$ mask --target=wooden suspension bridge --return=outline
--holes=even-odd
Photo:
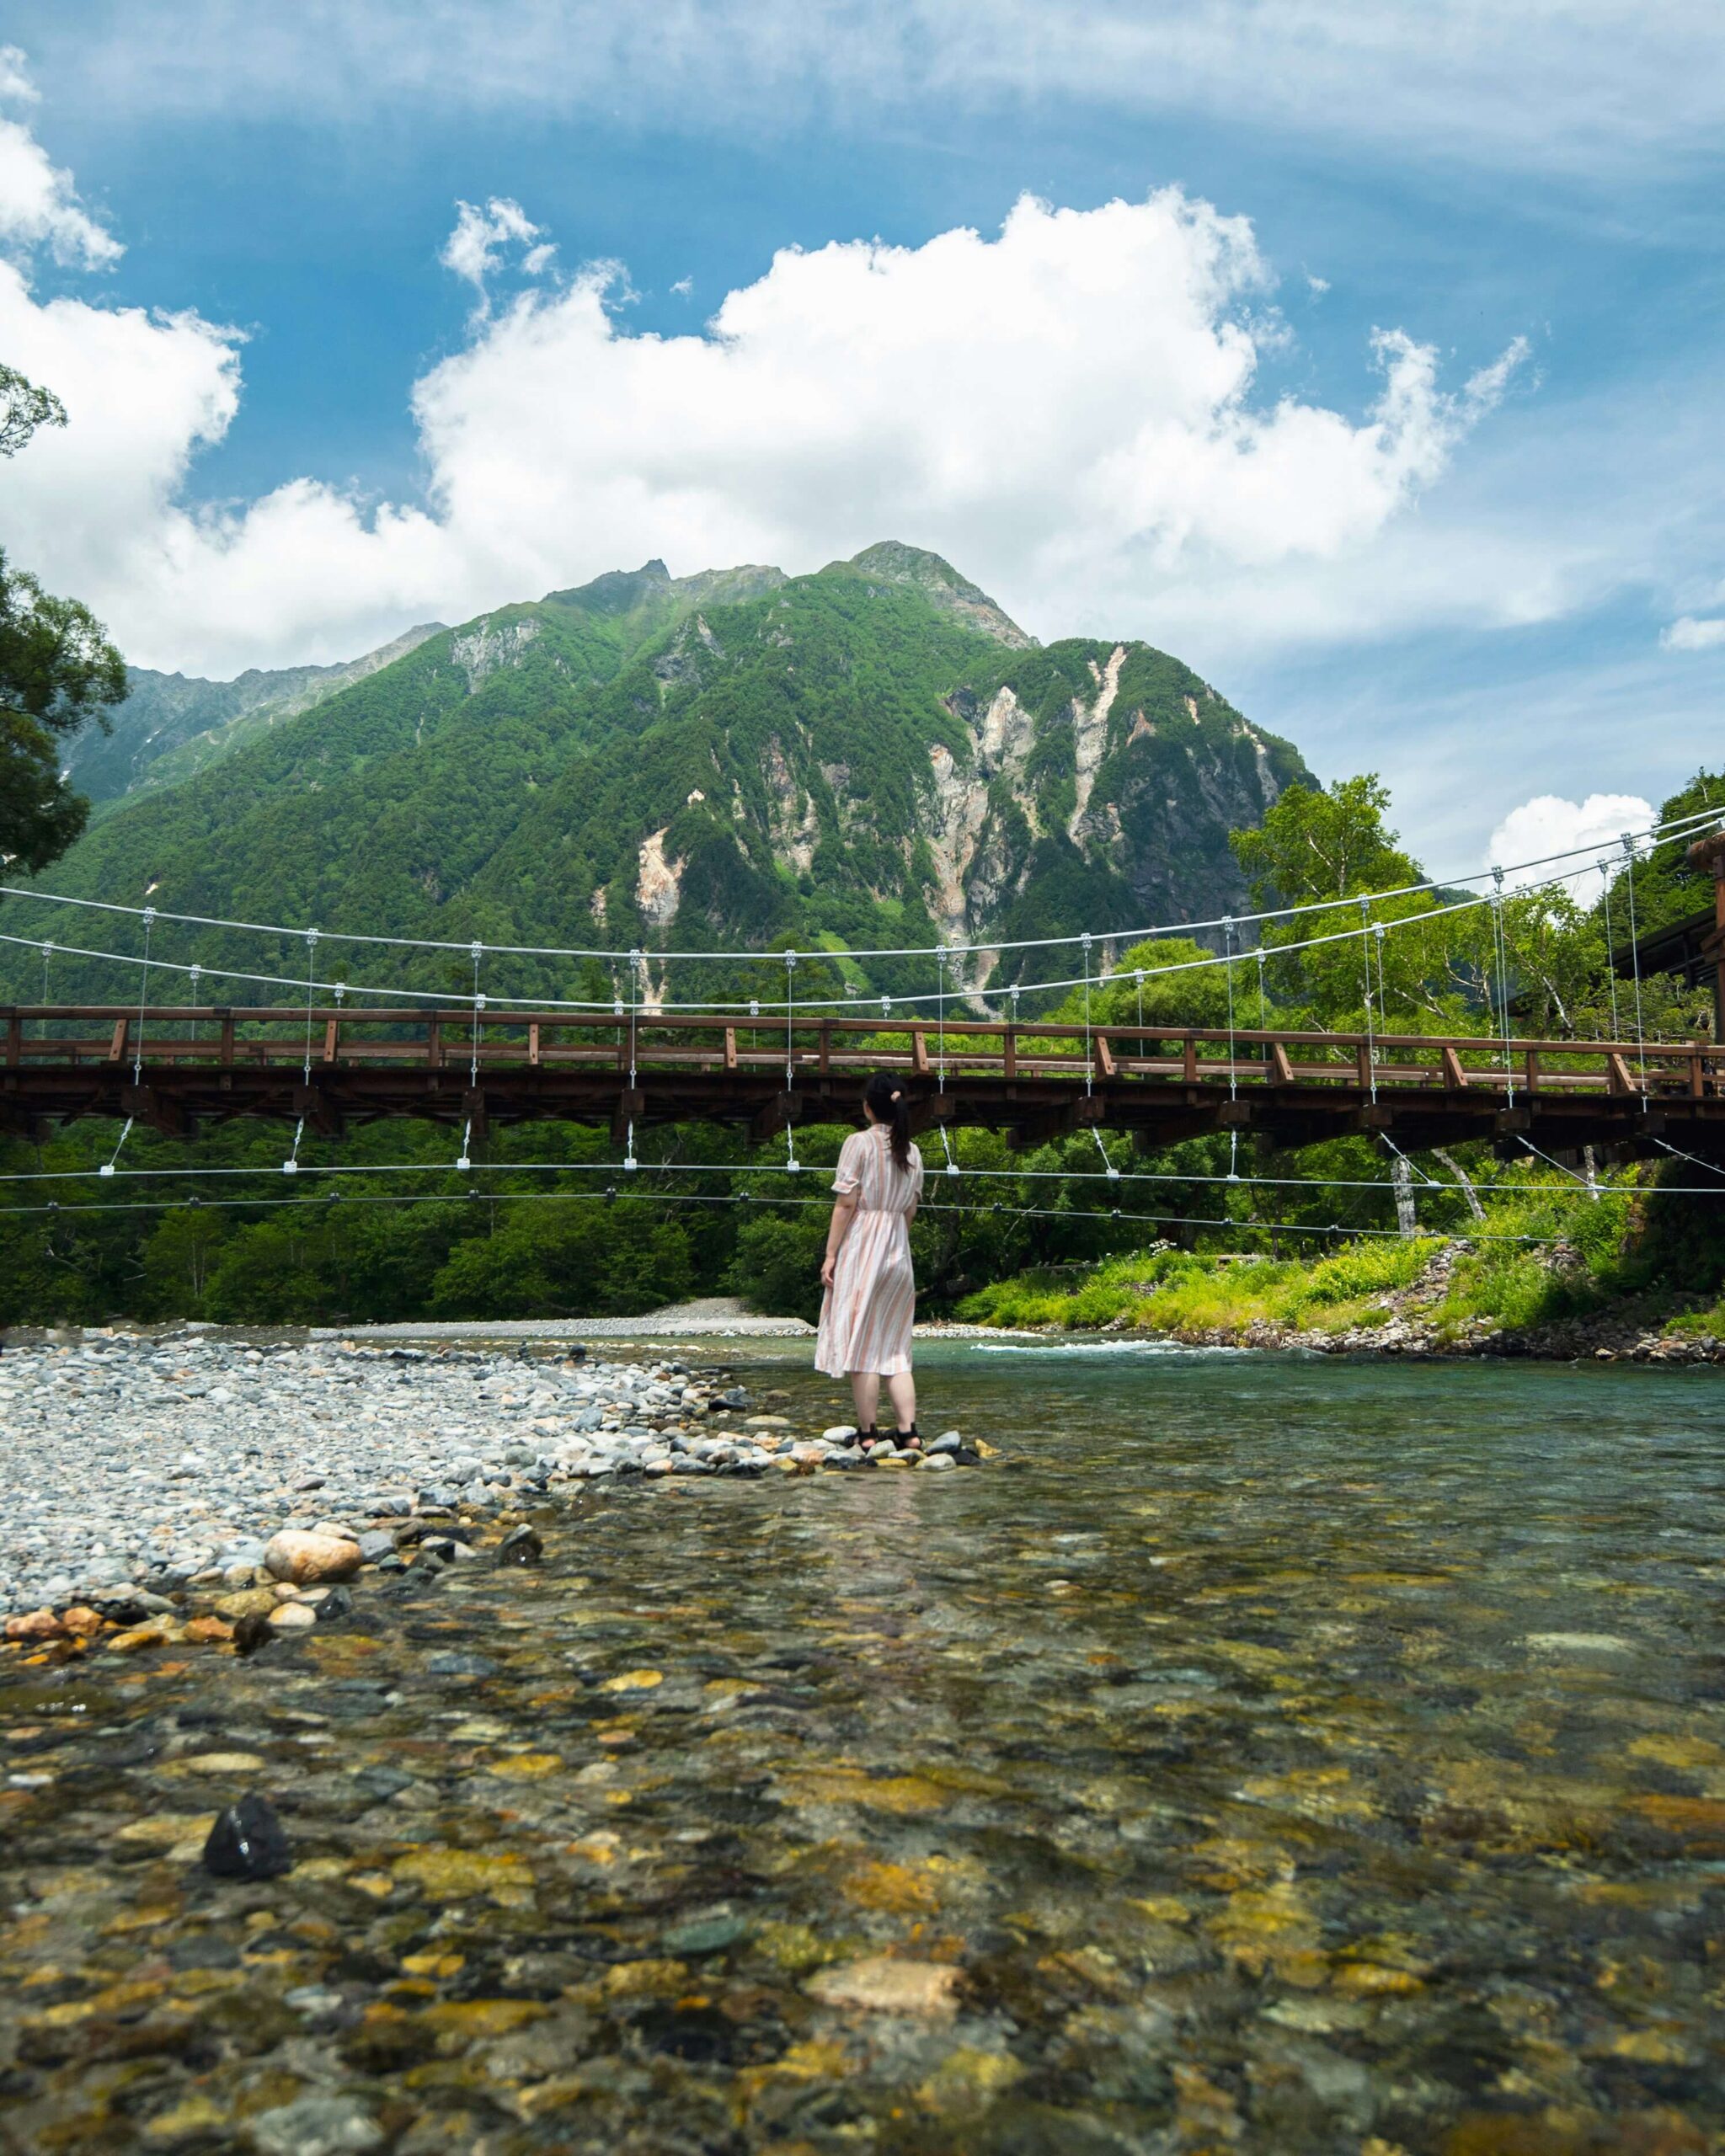
[[[625,1129],[700,1120],[740,1125],[760,1144],[797,1122],[857,1122],[861,1080],[878,1068],[904,1074],[916,1125],[989,1125],[1025,1147],[1088,1127],[1127,1133],[1144,1149],[1220,1131],[1260,1134],[1290,1148],[1354,1133],[1384,1131],[1406,1149],[1487,1139],[1571,1152],[1589,1145],[1646,1153],[1659,1140],[1725,1162],[1725,1051],[1707,1041],[1651,1043],[1185,1027],[1110,1022],[1105,1025],[784,1017],[364,1007],[38,1006],[0,1006],[0,1126],[28,1134],[84,1117],[128,1118],[174,1137],[242,1116],[280,1118],[333,1138],[351,1123],[409,1117],[472,1127],[553,1118]]]

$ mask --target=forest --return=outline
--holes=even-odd
[[[280,1129],[235,1121],[187,1144],[135,1129],[124,1139],[124,1176],[95,1179],[121,1134],[89,1121],[38,1138],[0,1139],[8,1229],[0,1240],[0,1321],[14,1326],[175,1319],[291,1326],[439,1317],[581,1317],[635,1314],[697,1293],[736,1292],[761,1310],[813,1315],[827,1210],[823,1180],[848,1127],[801,1126],[793,1139],[803,1175],[786,1176],[783,1139],[751,1155],[734,1130],[697,1125],[643,1131],[636,1171],[621,1173],[610,1132],[552,1123],[494,1129],[463,1171],[449,1129],[420,1123],[378,1123],[334,1142],[306,1134],[287,1183]],[[1365,1135],[1282,1154],[1260,1139],[1204,1138],[1146,1155],[1086,1133],[1020,1153],[999,1132],[964,1129],[931,1154],[925,1203],[912,1230],[923,1311],[1002,1323],[1108,1322],[1173,1283],[1214,1305],[1215,1262],[1262,1259],[1256,1307],[1365,1309],[1441,1236],[1476,1239],[1455,1288],[1455,1315],[1525,1326],[1632,1296],[1676,1317],[1712,1306],[1725,1256],[1712,1199],[1680,1194],[1703,1171],[1599,1160],[1589,1197],[1575,1166],[1477,1146],[1417,1162],[1417,1236],[1397,1236],[1393,1150]],[[1165,937],[1128,946],[1087,990],[1027,992],[1026,1021],[1263,1025],[1436,1033],[1516,1032],[1561,1039],[1690,1038],[1712,1026],[1711,1000],[1669,975],[1635,974],[1624,937],[1632,908],[1642,936],[1712,902],[1679,841],[1616,862],[1589,894],[1553,884],[1458,911],[1430,889],[1389,827],[1386,789],[1366,775],[1325,789],[1296,785],[1231,845],[1257,906],[1316,908],[1226,948]],[[1725,779],[1702,774],[1664,806],[1663,820],[1725,803]],[[804,969],[811,998],[848,985],[842,952]],[[1382,937],[1357,935],[1363,898]],[[905,1040],[883,1023],[883,1050]]]

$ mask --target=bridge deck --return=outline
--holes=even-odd
[[[1091,1124],[1124,1131],[1152,1146],[1227,1128],[1260,1131],[1290,1146],[1375,1128],[1413,1147],[1524,1133],[1544,1146],[1648,1145],[1657,1135],[1712,1158],[1725,1158],[1725,1052],[1706,1042],[1631,1043],[1139,1026],[949,1021],[943,1024],[834,1017],[735,1017],[300,1006],[155,1008],[36,1006],[0,1008],[0,1125],[27,1130],[85,1116],[135,1117],[168,1134],[190,1135],[200,1123],[247,1116],[297,1119],[332,1135],[350,1123],[403,1117],[485,1124],[548,1118],[622,1125],[706,1120],[745,1124],[758,1141],[795,1121],[854,1121],[861,1078],[876,1068],[904,1072],[917,1121],[1003,1127],[1025,1145]]]

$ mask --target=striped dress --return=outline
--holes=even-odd
[[[835,1198],[854,1196],[858,1206],[836,1262],[834,1284],[825,1294],[820,1315],[815,1362],[817,1370],[836,1378],[857,1370],[889,1377],[911,1370],[915,1286],[906,1225],[922,1191],[923,1162],[914,1144],[905,1171],[894,1166],[886,1129],[874,1126],[851,1136],[842,1147],[833,1187]]]

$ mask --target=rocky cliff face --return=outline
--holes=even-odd
[[[1067,964],[999,946],[1089,928],[1103,940],[1244,906],[1227,833],[1257,823],[1289,782],[1310,777],[1296,750],[1248,721],[1182,662],[1139,642],[1072,639],[1041,646],[940,558],[893,543],[796,579],[759,566],[674,580],[658,562],[444,631],[184,780],[125,800],[52,873],[57,889],[190,912],[466,942],[657,950],[760,947],[780,938],[806,952],[955,942],[987,947],[966,969],[973,994]],[[844,964],[882,993],[927,986],[927,959]],[[568,993],[567,968],[520,962],[522,989]],[[241,944],[186,937],[184,957],[241,963]],[[51,935],[50,915],[19,910],[17,933]]]

